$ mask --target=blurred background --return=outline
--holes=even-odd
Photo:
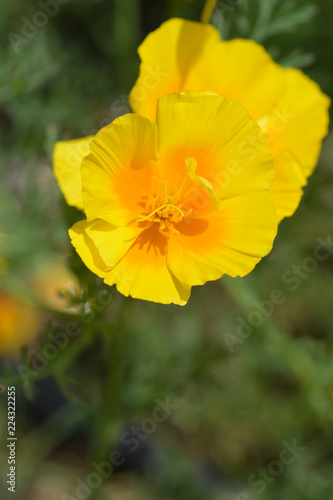
[[[1,0],[0,9],[0,360],[1,499],[38,500],[202,500],[250,500],[254,499],[333,500],[333,245],[333,136],[326,138],[322,156],[295,216],[282,222],[272,251],[246,279],[225,278],[194,289],[187,307],[167,306],[124,298],[98,280],[84,266],[71,247],[66,230],[82,216],[66,204],[53,177],[51,159],[54,142],[92,134],[129,109],[127,96],[139,72],[138,46],[145,36],[171,16],[199,20],[204,3],[200,0],[71,0],[65,1]],[[224,38],[243,37],[259,40],[279,63],[302,68],[329,96],[333,96],[333,3],[329,1],[224,0],[219,2],[212,19]],[[15,495],[7,490],[7,386],[16,387],[17,482]],[[313,260],[317,246],[326,249],[327,260]],[[42,4],[50,9],[47,19],[39,14]],[[273,290],[279,290],[279,303],[271,302]]]

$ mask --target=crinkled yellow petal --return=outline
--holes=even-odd
[[[209,47],[203,52],[191,68],[184,83],[182,90],[212,90],[225,97],[239,101],[249,112],[254,120],[258,120],[268,112],[279,97],[283,89],[283,83],[281,74],[283,70],[272,59],[262,46],[251,40],[236,39],[229,41],[220,41]]]
[[[191,285],[189,282],[185,287],[170,272],[166,264],[167,240],[158,230],[156,225],[143,231],[134,244],[105,279],[105,283],[111,285],[116,284],[118,291],[126,296],[130,295],[135,298],[166,304],[172,303],[180,305],[185,305],[189,298]]]
[[[89,145],[93,138],[93,136],[89,136],[80,139],[67,141],[62,141],[55,144],[53,156],[53,162],[54,174],[58,182],[60,188],[68,204],[76,207],[81,210],[83,209],[81,176],[80,169],[83,158],[90,153]]]
[[[90,144],[91,154],[83,160],[81,169],[84,207],[89,222],[97,218],[109,221],[116,226],[124,226],[138,219],[143,210],[142,197],[146,195],[151,177],[156,173],[158,167],[157,156],[156,125],[140,115],[128,114],[117,119],[108,126],[100,130]]]
[[[282,70],[272,59],[262,46],[251,40],[244,40],[238,39],[225,42],[220,40],[220,36],[217,30],[210,25],[179,19],[171,19],[149,34],[139,48],[139,53],[141,60],[140,75],[130,94],[130,101],[134,111],[154,121],[157,102],[158,97],[171,93],[186,90],[209,90],[214,91],[226,97],[240,101],[248,110],[255,121],[266,114],[279,96],[283,87],[281,74]]]
[[[107,267],[105,263],[100,256],[96,247],[93,242],[88,236],[85,230],[88,225],[87,220],[83,220],[73,225],[69,231],[69,235],[71,239],[72,244],[83,261],[88,268],[99,277],[105,277],[107,274]]]
[[[221,201],[220,211],[204,219],[194,219],[180,224],[176,227],[181,232],[169,239],[167,251],[167,264],[170,270],[184,286],[189,284],[196,285],[201,285],[210,280],[215,280],[226,274],[234,277],[247,275],[261,259],[271,250],[273,241],[277,231],[276,216],[272,196],[267,192],[257,192]]]
[[[316,165],[320,153],[322,141],[328,132],[330,99],[323,93],[318,85],[299,70],[290,68],[286,68],[283,72],[284,92],[270,113],[267,126],[268,130],[266,134],[271,146],[272,152],[274,156],[285,149],[290,151],[300,163],[306,176],[310,175]]]
[[[157,99],[161,96],[184,89],[184,81],[189,70],[205,49],[209,50],[220,38],[219,32],[213,26],[175,18],[164,23],[155,31],[148,35],[138,50],[141,60],[140,75],[129,96],[130,104],[135,112],[147,117],[155,122]],[[202,90],[210,90],[209,86]]]
[[[138,227],[116,227],[108,222],[101,220],[97,220],[87,225],[85,231],[87,235],[93,242],[100,255],[107,266],[115,266],[133,244],[143,229]]]
[[[285,217],[292,216],[299,204],[303,194],[303,190],[302,187],[306,185],[306,179],[302,168],[299,163],[289,151],[283,149],[275,158],[274,162],[276,173],[275,179],[270,189],[269,190],[273,196],[277,217],[279,222]]]
[[[275,175],[272,155],[267,141],[257,123],[253,121],[246,109],[239,103],[209,92],[183,92],[161,97],[158,102],[157,116],[158,136],[158,147],[160,155],[161,176],[168,180],[169,184],[178,186],[187,173],[186,158],[194,158],[196,162],[195,174],[207,180],[221,199],[232,197],[258,190],[267,189],[273,181]]]

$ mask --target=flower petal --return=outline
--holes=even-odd
[[[277,100],[283,90],[282,73],[282,68],[277,65],[261,45],[251,40],[236,39],[229,41],[221,41],[206,49],[197,60],[196,64],[192,67],[184,83],[183,90],[212,90],[225,97],[239,101],[249,112],[253,119],[257,120],[266,114]]]
[[[277,230],[276,216],[272,196],[266,192],[258,192],[222,201],[220,210],[206,219],[192,219],[189,223],[183,222],[176,227],[181,232],[169,239],[167,254],[167,264],[170,270],[185,287],[189,284],[196,285],[201,285],[210,280],[215,280],[226,274],[234,277],[247,275],[261,259],[271,250],[273,241]]]
[[[284,149],[289,150],[299,162],[303,168],[306,178],[310,175],[316,165],[320,153],[322,140],[328,133],[330,99],[323,93],[318,85],[299,70],[286,67],[283,74],[285,90],[269,115],[268,126],[269,141],[274,156]]]
[[[81,210],[83,209],[81,176],[80,169],[83,158],[90,153],[89,145],[93,138],[93,136],[89,136],[81,139],[57,142],[55,145],[53,156],[54,174],[58,182],[60,188],[63,193],[68,204],[76,207]]]
[[[108,126],[100,130],[90,145],[92,153],[84,159],[81,170],[82,178],[84,208],[89,221],[99,218],[108,221],[116,226],[124,226],[136,220],[142,214],[143,199],[147,194],[147,190],[151,177],[158,167],[156,143],[156,126],[140,115],[128,114],[117,119]]]
[[[166,304],[172,303],[180,305],[185,305],[189,298],[190,294],[191,285],[183,286],[170,272],[166,264],[166,256],[167,240],[154,226],[144,231],[143,231],[131,248],[108,275],[105,280],[105,283],[111,285],[116,284],[118,291],[126,296],[130,295],[135,298]]]
[[[211,184],[220,198],[224,199],[258,190],[267,189],[273,181],[275,175],[272,155],[267,141],[260,129],[242,105],[235,101],[227,99],[210,92],[188,92],[167,95],[159,99],[157,114],[158,138],[158,147],[160,155],[161,175],[171,184],[179,185],[186,172],[186,158],[194,158],[197,162],[196,175],[205,179]]]
[[[285,217],[288,217],[294,214],[299,204],[303,194],[303,188],[306,184],[306,179],[304,175],[303,170],[299,163],[289,151],[284,150],[277,155],[274,162],[276,171],[276,176],[274,182],[269,190],[273,196],[275,207],[277,213],[278,223]]]
[[[154,32],[148,35],[138,50],[141,60],[140,75],[130,94],[129,100],[133,110],[155,122],[157,98],[183,89],[183,83],[188,72],[205,47],[209,48],[220,39],[219,33],[213,26],[175,18],[164,23]]]
[[[171,19],[149,34],[139,48],[139,53],[141,60],[140,75],[130,94],[130,101],[134,111],[154,121],[158,97],[174,92],[186,90],[209,90],[214,91],[225,97],[237,100],[245,106],[255,121],[267,113],[280,94],[283,88],[281,75],[282,69],[276,64],[262,46],[251,40],[241,40],[221,41],[219,32],[211,25],[193,22],[181,19]]]
[[[87,235],[85,231],[88,225],[87,220],[82,220],[73,225],[69,231],[69,235],[71,239],[72,244],[76,250],[82,260],[89,269],[99,277],[105,277],[107,274],[106,265],[100,256],[96,247],[92,241]]]
[[[143,230],[142,228],[136,227],[119,227],[114,226],[108,222],[101,220],[97,220],[86,226],[85,231],[87,236],[92,240],[102,259],[106,266],[115,266],[133,244]]]

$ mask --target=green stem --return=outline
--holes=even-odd
[[[125,320],[132,299],[124,297],[119,313],[117,324],[112,329],[112,338],[109,337],[110,332],[104,332],[104,347],[107,351],[108,367],[104,380],[102,392],[102,402],[101,415],[99,421],[99,432],[100,442],[96,452],[101,461],[110,450],[110,448],[119,435],[120,427],[121,397],[123,387],[124,371],[124,355],[126,347],[126,325]]]
[[[201,17],[201,22],[205,24],[209,24],[214,10],[216,4],[216,0],[206,0],[206,1]]]
[[[136,52],[137,47],[139,43],[141,26],[140,25],[140,13],[139,9],[140,3],[136,0],[114,0],[113,5],[112,22],[112,26],[110,31],[111,41],[110,47],[117,48],[113,52],[113,56],[115,60],[115,67],[119,82],[119,88],[128,84],[128,71],[131,71],[131,64],[133,60],[133,56]]]

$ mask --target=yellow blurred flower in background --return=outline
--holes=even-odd
[[[148,35],[138,50],[141,60],[140,75],[130,94],[130,103],[135,112],[154,120],[158,98],[169,93],[187,90],[196,91],[210,90],[228,98],[235,99],[245,106],[254,120],[259,124],[269,143],[274,157],[276,176],[271,188],[279,220],[294,213],[299,204],[307,177],[314,171],[320,153],[322,140],[327,134],[329,119],[328,110],[331,100],[322,93],[318,85],[297,69],[284,68],[275,63],[262,46],[251,40],[245,39],[236,39],[228,41],[221,41],[219,32],[211,25],[174,18],[162,24],[160,28]],[[263,146],[255,135],[246,148],[254,155]]]
[[[82,290],[78,279],[73,272],[70,271],[63,260],[55,258],[55,259],[39,265],[37,269],[33,273],[32,280],[32,289],[36,298],[41,305],[59,312],[76,313],[80,312],[81,305],[75,302],[82,297]]]
[[[54,171],[66,198],[71,203],[75,198],[79,209],[82,205],[87,218],[73,226],[70,231],[72,243],[86,265],[109,285],[116,284],[119,291],[127,296],[158,302],[184,305],[189,298],[191,287],[219,278],[224,274],[243,277],[270,251],[277,229],[276,217],[272,196],[266,191],[274,180],[273,160],[268,143],[259,128],[242,105],[211,92],[183,92],[158,99],[156,123],[152,123],[145,117],[135,114],[124,115],[99,131],[96,137],[57,143],[54,154]],[[261,148],[254,156],[242,149],[254,135],[260,140]],[[91,152],[86,157],[87,147]]]
[[[29,344],[38,336],[41,322],[39,311],[31,304],[21,299],[0,291],[0,356],[14,356],[18,354],[20,347]]]

